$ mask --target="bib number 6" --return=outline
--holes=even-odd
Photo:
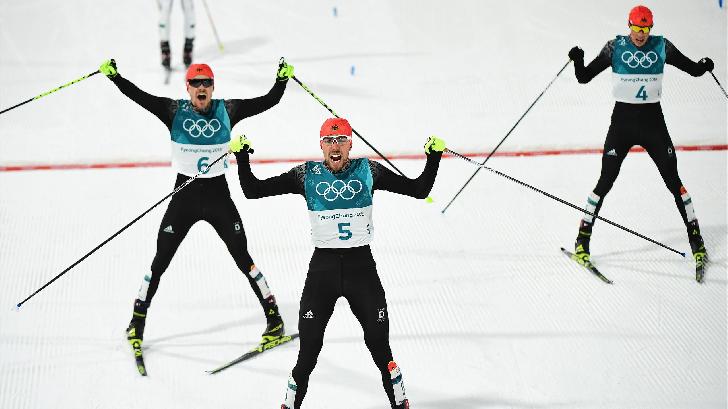
[[[204,174],[208,173],[209,169],[209,157],[202,157],[197,161],[197,166],[198,172],[202,172]],[[227,157],[223,159],[223,166],[226,170],[228,167],[228,161]]]
[[[202,157],[197,161],[197,166],[198,172],[202,172],[204,174],[208,172],[209,170],[209,164],[208,166],[209,161],[209,157]]]

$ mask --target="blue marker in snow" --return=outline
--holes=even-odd
[[[355,73],[355,67],[353,64],[350,69],[350,74],[353,76]]]
[[[333,7],[333,16],[336,17],[337,17],[337,8],[335,7]]]

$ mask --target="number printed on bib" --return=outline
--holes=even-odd
[[[356,247],[368,244],[371,240],[373,230],[372,213],[372,188],[373,182],[368,159],[353,159],[345,170],[333,175],[321,162],[306,162],[305,193],[311,225],[312,240],[314,245],[321,248],[345,248]]]
[[[352,236],[353,235],[351,231],[352,230],[348,230],[352,224],[347,222],[348,223],[339,223],[338,225],[338,229],[340,234],[339,239],[342,240],[349,240]]]
[[[617,36],[614,45],[612,60],[613,84],[613,94],[616,101],[634,104],[653,103],[660,101],[662,89],[662,82],[665,59],[665,39],[660,36],[650,36],[646,44],[638,49],[627,36]]]

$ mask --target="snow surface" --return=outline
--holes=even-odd
[[[490,172],[482,171],[444,216],[439,212],[474,170],[459,159],[443,159],[430,204],[384,192],[376,193],[374,254],[390,307],[392,350],[402,369],[412,408],[725,408],[727,404],[726,308],[728,156],[722,151],[677,152],[681,178],[692,196],[712,261],[704,285],[695,282],[692,261],[602,222],[595,227],[592,258],[616,284],[608,287],[562,255],[558,249],[573,244],[580,213]],[[0,408],[279,408],[297,352],[298,341],[213,376],[204,373],[254,345],[265,325],[257,301],[210,225],[196,224],[181,246],[163,280],[150,312],[145,337],[148,378],[139,377],[123,334],[138,287],[151,262],[164,204],[15,311],[10,308],[173,189],[174,171],[170,168],[0,172]],[[419,153],[426,136],[436,133],[456,152],[490,152],[566,61],[570,46],[581,44],[589,61],[609,38],[625,32],[624,19],[633,2],[538,0],[527,2],[462,1],[292,1],[249,2],[210,0],[209,5],[226,52],[219,52],[201,3],[197,2],[196,60],[210,62],[216,74],[215,98],[254,97],[269,90],[279,56],[286,56],[304,82],[384,154]],[[0,3],[0,110],[93,71],[106,58],[115,57],[123,75],[153,94],[184,98],[181,70],[166,87],[158,62],[157,11],[154,2],[29,1]],[[0,165],[169,161],[168,137],[159,121],[122,96],[106,78],[96,76],[0,116]],[[234,171],[227,176],[249,238],[249,249],[277,297],[290,332],[295,330],[298,302],[312,248],[304,202],[297,196],[244,200]],[[578,85],[569,66],[503,145],[500,150],[601,148],[613,105],[608,72],[586,85]],[[331,321],[304,408],[385,408],[387,403],[358,324],[342,299]],[[630,154],[600,214],[680,251],[689,252],[685,231],[671,197],[647,154]],[[727,145],[726,102],[711,77],[693,78],[668,66],[662,107],[675,145]],[[257,159],[317,156],[316,131],[329,113],[292,81],[278,106],[235,127],[254,141]],[[655,34],[664,34],[692,59],[711,56],[720,82],[726,82],[726,10],[709,0],[648,2],[656,17]],[[492,158],[488,165],[581,207],[599,177],[599,155],[559,156]],[[182,43],[180,7],[173,9],[173,62],[180,63]],[[296,163],[253,165],[258,177],[277,175]],[[410,177],[419,173],[425,160],[394,161]],[[355,140],[354,154],[371,155],[365,145]]]

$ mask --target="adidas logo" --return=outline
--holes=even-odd
[[[170,225],[166,227],[163,231],[167,233],[174,233],[173,229],[171,225]]]
[[[614,149],[610,149],[612,150],[608,151],[606,155],[609,156],[617,156],[616,150]]]
[[[305,319],[313,319],[314,317],[314,315],[312,311],[310,310],[302,316]]]

